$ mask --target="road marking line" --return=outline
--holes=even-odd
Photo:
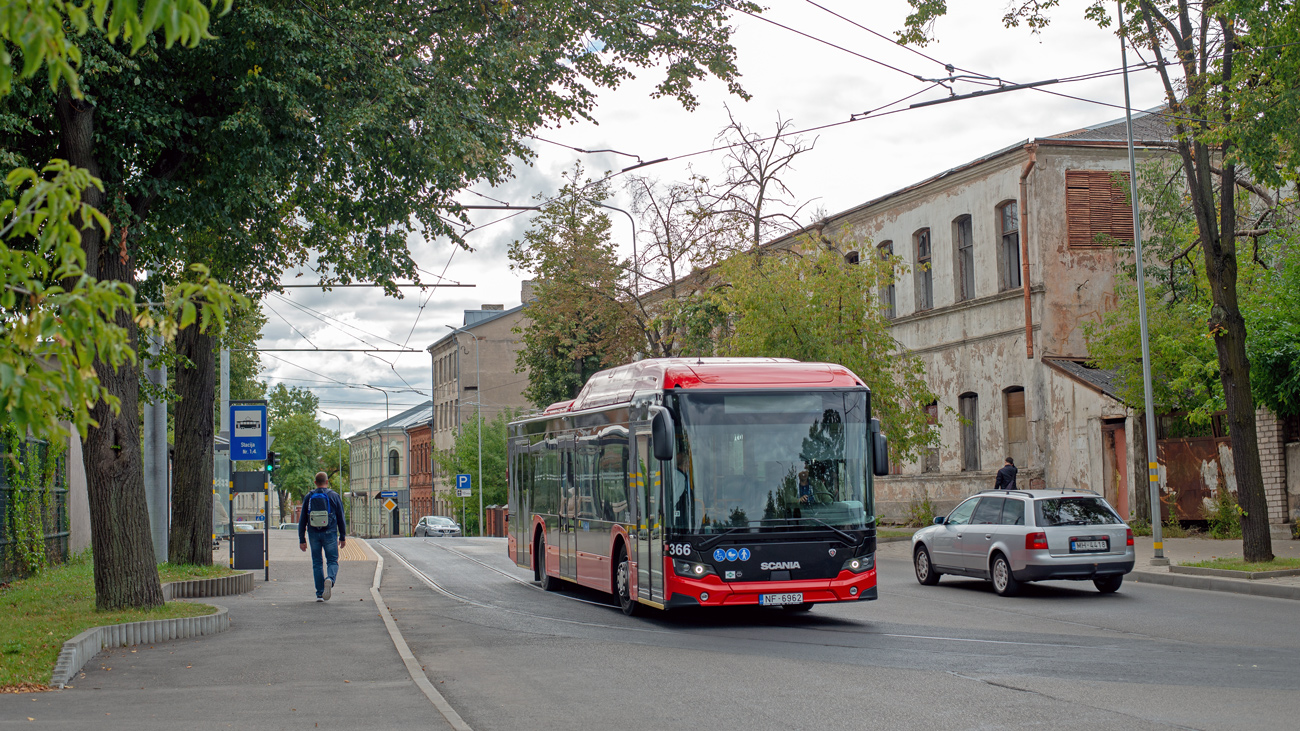
[[[451,727],[457,731],[472,731],[471,727],[463,720],[431,682],[409,648],[391,615],[379,591],[384,561],[380,554],[370,591],[378,607],[387,630],[412,679],[415,683],[447,721]]]

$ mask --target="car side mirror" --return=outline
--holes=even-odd
[[[946,523],[946,518],[943,516],[936,516],[933,521],[935,525],[942,525]]]
[[[881,423],[878,418],[872,418],[870,424],[870,443],[872,455],[872,471],[875,476],[887,476],[889,472],[889,463],[887,439],[882,431]]]
[[[674,426],[670,412],[662,407],[653,407],[653,413],[651,431],[652,451],[655,459],[662,461],[670,461],[674,455]]]

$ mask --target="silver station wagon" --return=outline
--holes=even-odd
[[[1116,592],[1135,563],[1132,531],[1104,499],[1092,491],[1068,490],[986,490],[960,504],[946,517],[935,518],[935,524],[917,531],[913,537],[913,557],[916,576],[921,585],[934,586],[943,573],[991,580],[998,595],[1015,595],[1023,582],[1043,580],[1091,580],[1101,593]]]

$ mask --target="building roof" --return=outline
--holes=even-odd
[[[433,410],[432,401],[428,401],[411,408],[387,419],[365,428],[352,435],[349,440],[366,435],[371,432],[383,430],[397,430],[426,423],[432,419]]]
[[[1120,391],[1123,386],[1117,371],[1093,367],[1082,360],[1078,359],[1045,356],[1042,360],[1047,365],[1059,371],[1088,388],[1123,402]]]
[[[524,309],[525,305],[521,304],[512,308],[500,311],[482,310],[464,310],[463,326],[459,329],[470,332],[483,325],[519,312]],[[431,352],[455,336],[456,330],[451,330],[446,334],[425,349]]]
[[[1159,107],[1149,110],[1133,112],[1133,131],[1136,144],[1146,144],[1168,142],[1174,140],[1174,129],[1169,118],[1160,114],[1165,107]],[[1080,129],[1055,135],[1044,139],[1053,140],[1108,142],[1127,142],[1126,122],[1124,117]]]

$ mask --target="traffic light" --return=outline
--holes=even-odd
[[[280,466],[280,455],[273,451],[268,451],[266,461],[266,470],[268,474],[272,472]]]

